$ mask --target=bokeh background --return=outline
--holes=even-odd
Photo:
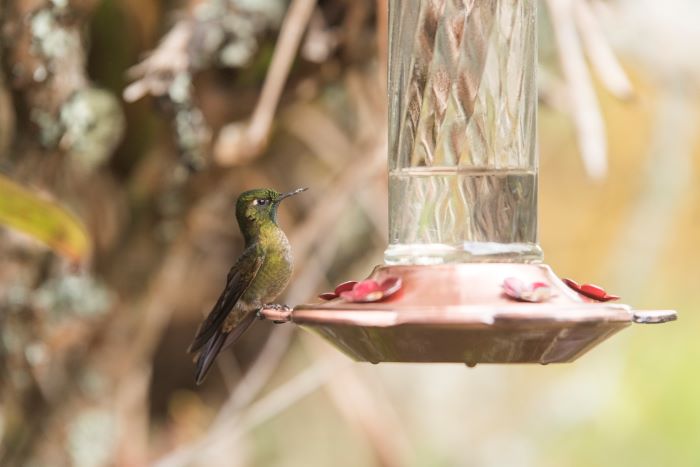
[[[283,301],[292,304],[308,301],[337,282],[364,277],[381,259],[386,243],[386,0],[163,0],[1,0],[0,11],[0,465],[5,466],[538,466],[700,466],[700,349],[698,309],[700,305],[700,110],[700,4],[695,0],[549,0],[540,2],[540,111],[540,240],[548,262],[560,276],[601,284],[637,308],[676,308],[681,320],[664,326],[634,326],[596,348],[576,363],[556,366],[371,365],[354,363],[315,336],[288,326],[261,322],[227,355],[201,388],[195,388],[186,349],[198,323],[217,296],[242,244],[232,212],[236,195],[250,187],[313,188],[282,207],[279,218],[294,247],[297,271]]]

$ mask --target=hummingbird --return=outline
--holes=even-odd
[[[236,342],[251,325],[262,307],[280,308],[280,305],[270,304],[286,287],[291,277],[293,268],[291,249],[288,239],[277,223],[277,211],[280,203],[285,199],[308,189],[301,188],[287,193],[280,193],[271,189],[256,189],[244,192],[238,198],[236,204],[236,218],[245,242],[245,249],[227,275],[225,288],[205,320],[200,325],[188,352],[196,354],[195,361],[195,379],[197,386],[202,383],[216,358],[222,349]]]

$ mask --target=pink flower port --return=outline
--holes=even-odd
[[[401,289],[402,282],[399,277],[390,276],[385,278],[379,282],[373,279],[367,279],[360,282],[352,281],[345,282],[337,286],[333,292],[326,292],[318,296],[325,300],[331,300],[339,297],[348,302],[359,303],[367,303],[380,301],[389,298]]]
[[[512,299],[519,301],[537,303],[549,300],[552,296],[551,289],[548,284],[541,282],[535,282],[528,284],[517,278],[513,277],[510,277],[505,279],[502,285],[503,289],[505,295]]]
[[[593,284],[584,284],[580,285],[573,280],[564,278],[563,282],[572,289],[584,296],[593,300],[601,302],[605,302],[619,299],[619,296],[609,294],[602,288]]]
[[[336,286],[333,292],[326,292],[319,295],[319,298],[326,300],[332,300],[339,297],[341,293],[352,290],[354,286],[359,282],[356,281],[346,281]]]

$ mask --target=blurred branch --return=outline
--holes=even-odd
[[[181,448],[163,457],[154,463],[154,467],[173,467],[189,465],[194,459],[205,460],[219,449],[236,441],[252,429],[277,415],[301,399],[317,389],[343,367],[340,357],[336,357],[320,361],[277,388],[235,416],[218,417],[204,438]]]
[[[200,170],[208,163],[212,142],[212,130],[201,107],[200,96],[195,94],[193,84],[195,72],[217,65],[232,68],[243,68],[251,63],[266,32],[276,27],[285,4],[282,0],[272,0],[265,2],[249,2],[207,1],[192,0],[184,16],[171,28],[154,51],[139,64],[131,68],[128,73],[134,81],[123,93],[125,100],[132,102],[148,94],[162,98],[171,114],[175,138],[183,164],[191,171]]]
[[[193,33],[193,23],[186,20],[179,20],[165,35],[161,40],[157,48],[152,51],[144,60],[130,68],[127,72],[130,77],[136,79],[123,90],[123,97],[126,102],[135,102],[148,94],[159,96],[166,94],[175,76],[188,70],[190,66],[188,51],[188,46]]]
[[[288,349],[294,334],[295,328],[291,326],[281,326],[274,329],[252,367],[238,384],[226,403],[221,409],[216,419],[217,420],[232,416],[243,408],[251,404],[273,375],[274,371],[278,368]]]
[[[351,161],[358,152],[369,150],[374,156],[382,158],[382,170],[384,163],[384,156],[380,152],[385,149],[378,141],[379,147],[372,147],[372,143],[364,140],[375,138],[377,135],[364,135],[354,145],[338,126],[334,120],[320,111],[316,106],[300,104],[290,111],[283,120],[285,129],[289,131],[309,148],[315,156],[327,165],[330,171],[330,180],[326,186],[317,187],[325,192],[335,185],[342,173],[349,169],[343,161]],[[384,209],[376,209],[380,204],[375,196],[369,196],[365,190],[353,191],[348,195],[357,201],[374,225],[376,234],[382,239],[386,238],[388,220]],[[379,166],[370,161],[374,167],[374,171],[370,168],[364,176],[371,180],[383,172]],[[381,114],[374,113],[375,117],[368,119],[379,120],[376,116]],[[377,122],[379,127],[383,127],[383,122]],[[359,163],[368,163],[364,159]],[[351,176],[358,177],[357,173]]]
[[[563,114],[571,114],[571,104],[568,97],[569,93],[565,82],[557,75],[545,67],[541,67],[538,71],[538,98],[541,103]]]
[[[204,69],[214,64],[239,68],[245,66],[253,58],[258,46],[258,39],[270,28],[277,23],[277,3],[281,9],[284,2],[268,1],[264,6],[253,3],[242,5],[238,2],[223,2],[191,0],[187,10],[162,38],[157,47],[140,62],[126,72],[134,80],[123,92],[124,99],[128,102],[133,102],[149,94],[157,97],[169,95],[176,101],[183,92],[177,81],[186,78],[190,80],[193,72]]]
[[[14,138],[15,128],[15,116],[13,106],[12,97],[6,85],[4,71],[0,66],[0,159],[4,158],[6,152],[10,146]],[[2,50],[0,50],[0,65],[3,61]]]
[[[379,68],[379,80],[385,92],[386,88],[388,72],[388,44],[389,40],[388,33],[388,25],[389,21],[388,17],[389,11],[389,0],[377,0],[377,6],[376,24],[377,32],[377,44]]]
[[[359,81],[358,77],[349,76],[347,82],[356,107],[358,121],[363,121],[368,124],[363,128],[364,134],[355,135],[354,144],[350,144],[341,131],[332,132],[340,143],[338,149],[348,148],[350,152],[344,158],[347,164],[336,167],[323,186],[316,188],[324,195],[308,215],[304,223],[292,233],[291,238],[295,251],[295,255],[306,256],[309,249],[314,246],[318,232],[327,232],[336,221],[329,213],[341,213],[348,202],[354,196],[365,181],[370,180],[386,171],[386,157],[387,143],[385,135],[386,122],[382,109],[372,109],[366,101],[371,100],[367,94],[373,88],[368,81]],[[304,128],[293,126],[301,140],[306,142],[319,153],[333,152],[333,139],[323,138],[315,143],[313,141],[314,128]],[[375,205],[369,209],[377,209]],[[329,147],[323,146],[324,141]],[[378,229],[383,228],[378,224]]]
[[[628,99],[632,97],[634,92],[632,85],[624,70],[617,59],[608,41],[605,37],[601,27],[588,1],[575,1],[574,6],[574,11],[579,31],[592,65],[604,86],[616,97],[620,99]]]
[[[607,146],[604,123],[591,78],[588,71],[574,21],[574,3],[581,0],[547,0],[553,26],[559,59],[567,85],[569,99],[571,103],[571,111],[577,133],[577,137],[585,168],[590,177],[598,180],[603,178],[607,172]]]
[[[249,122],[237,122],[228,124],[221,129],[214,147],[214,154],[218,163],[225,166],[245,163],[262,152],[266,147],[273,117],[306,27],[311,17],[316,0],[293,0],[282,24],[272,60],[266,75],[261,94]]]
[[[391,401],[381,397],[379,392],[370,390],[371,384],[365,379],[361,369],[355,365],[349,365],[345,370],[327,381],[324,387],[336,408],[347,422],[363,435],[372,449],[377,460],[377,464],[383,467],[399,467],[406,464],[405,454],[411,451],[409,442],[404,429],[392,407]],[[303,339],[305,346],[316,355],[325,356],[338,351],[317,339]]]

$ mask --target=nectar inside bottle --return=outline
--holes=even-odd
[[[385,254],[386,264],[437,264],[451,262],[536,262],[542,260],[542,253],[537,243],[537,171],[518,169],[499,170],[462,169],[455,167],[430,167],[424,168],[396,169],[390,172],[390,244]]]

